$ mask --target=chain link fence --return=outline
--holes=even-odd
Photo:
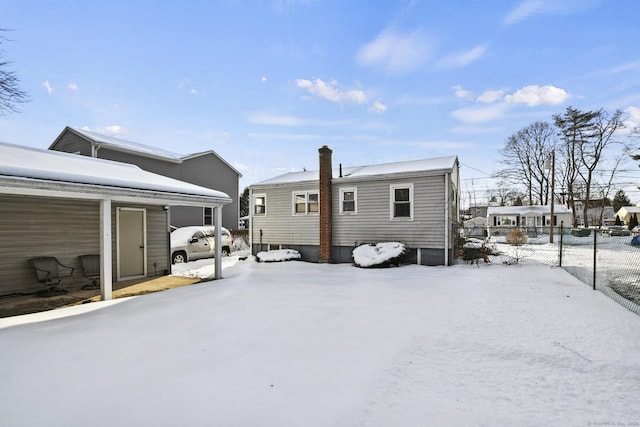
[[[628,309],[640,315],[640,247],[632,244],[632,236],[623,230],[624,235],[609,235],[598,230],[585,229],[575,230],[559,227],[554,234],[552,244],[548,234],[528,237],[525,244],[518,246],[507,243],[507,235],[493,236],[479,242],[491,251],[491,262],[509,265],[514,264],[545,264],[562,268],[595,290],[599,290]]]

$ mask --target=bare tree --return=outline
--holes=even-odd
[[[16,104],[27,102],[28,100],[27,94],[19,88],[19,80],[14,71],[9,69],[11,63],[4,60],[4,50],[0,48],[0,116],[4,115],[9,112],[17,112]],[[0,28],[0,46],[3,42],[8,40],[3,34],[7,30]]]
[[[529,204],[547,204],[549,197],[549,177],[545,169],[545,163],[550,157],[555,145],[555,136],[554,129],[547,122],[535,122],[509,137],[505,146],[501,151],[502,158],[500,162],[504,167],[497,173],[504,183],[522,187],[524,185]]]

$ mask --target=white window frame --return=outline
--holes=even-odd
[[[399,183],[397,184],[392,184],[389,186],[390,196],[390,221],[414,221],[414,188],[413,183]],[[410,217],[395,217],[395,189],[409,189]]]
[[[339,195],[340,198],[339,203],[339,215],[357,215],[358,205],[357,190],[356,186],[352,188],[341,188]],[[354,211],[344,211],[344,193],[347,193],[351,191],[354,195],[354,201],[353,199],[354,207]]]
[[[320,207],[320,196],[319,191],[315,190],[309,191],[296,191],[292,192],[292,216],[315,215],[319,215]],[[309,195],[317,195],[317,200],[318,208],[316,212],[310,212],[309,209],[310,202],[309,201]],[[305,210],[304,212],[296,212],[296,200],[297,196],[304,196],[304,200]]]
[[[265,193],[261,193],[257,194],[253,194],[251,211],[253,216],[266,216],[267,214],[267,197]],[[256,213],[256,205],[257,207],[256,201],[258,198],[262,198],[264,200],[264,204],[261,206],[264,206],[264,212],[260,213]]]

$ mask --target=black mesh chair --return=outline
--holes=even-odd
[[[58,259],[52,256],[42,256],[30,259],[29,262],[33,268],[38,282],[39,282],[48,288],[38,294],[45,296],[59,295],[66,294],[67,291],[57,286],[64,278],[71,277],[75,268],[61,264]]]
[[[82,255],[78,257],[83,271],[83,276],[89,280],[90,282],[81,287],[83,290],[87,290],[100,289],[100,256],[92,254],[90,255]]]

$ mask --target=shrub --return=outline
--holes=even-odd
[[[527,241],[527,236],[523,230],[519,228],[517,228],[510,231],[506,237],[506,242],[513,246],[520,246],[524,245]]]

